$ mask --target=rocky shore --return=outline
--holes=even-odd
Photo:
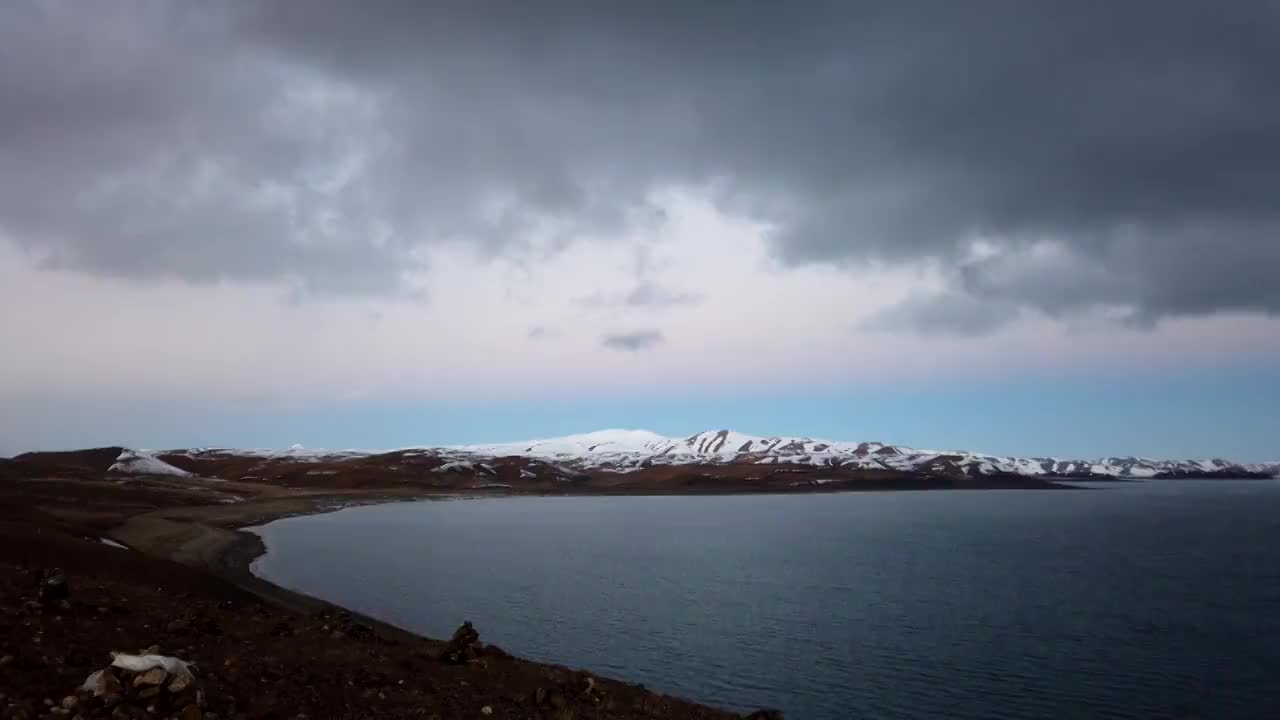
[[[346,504],[421,497],[422,489],[333,492],[184,479],[134,478],[123,480],[67,473],[38,476],[11,473],[0,477],[0,718],[179,718],[183,719],[311,718],[733,718],[741,715],[661,695],[636,685],[512,657],[468,624],[447,642],[423,638],[273,585],[249,575],[247,565],[262,548],[256,536],[238,528],[293,514],[322,511]],[[190,668],[190,679],[176,668]],[[763,711],[756,718],[779,717]]]

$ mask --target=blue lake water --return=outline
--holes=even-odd
[[[1167,481],[1109,485],[1078,491],[937,491],[775,496],[522,498],[422,502],[353,508],[333,514],[285,519],[257,529],[270,549],[254,569],[268,579],[431,636],[446,637],[463,619],[474,621],[484,640],[526,657],[578,667],[729,709],[780,708],[790,718],[1280,718],[1280,481]]]

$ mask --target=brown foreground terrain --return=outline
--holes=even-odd
[[[358,475],[346,486],[334,475],[298,475],[323,480],[308,488],[278,482],[223,481],[198,477],[122,476],[105,471],[119,449],[30,456],[0,462],[0,718],[404,718],[732,718],[738,715],[660,695],[639,686],[511,657],[481,634],[479,641],[465,634],[456,645],[417,636],[258,580],[248,573],[248,562],[262,550],[256,536],[237,528],[292,514],[315,512],[347,504],[450,494],[450,488],[401,482],[391,485]],[[91,673],[109,666],[114,652],[137,654],[144,649],[195,663],[197,688],[174,695],[166,685],[148,686],[144,677],[115,668],[109,678],[119,694],[96,697],[91,689],[77,691]]]
[[[1054,488],[1054,483],[1032,478],[999,476],[975,478],[954,471],[928,474],[780,465],[657,466],[626,473],[577,471],[527,458],[509,457],[455,468],[439,455],[405,452],[349,458],[256,457],[215,452],[160,454],[159,459],[190,476],[121,473],[111,469],[124,449],[115,447],[62,453],[32,453],[0,461],[0,718],[348,718],[729,718],[738,716],[653,693],[642,687],[514,658],[464,631],[456,645],[417,636],[269,584],[250,575],[248,565],[263,549],[257,536],[240,529],[289,515],[319,512],[350,504],[433,497],[526,494],[669,494],[1005,487]],[[195,663],[198,687],[171,690],[156,679],[116,669],[90,689],[78,690],[88,675],[112,663],[112,653],[139,654],[143,649]],[[779,717],[765,710],[755,717]]]

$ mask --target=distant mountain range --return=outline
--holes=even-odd
[[[1280,462],[1246,464],[1222,459],[1162,460],[1128,456],[1082,460],[1047,457],[1009,457],[965,451],[924,450],[875,442],[842,442],[799,437],[760,437],[727,430],[708,431],[677,439],[642,430],[605,430],[584,434],[526,442],[409,448],[394,451],[318,450],[296,446],[282,450],[200,449],[145,451],[121,448],[87,451],[110,461],[96,467],[113,474],[223,477],[233,479],[292,472],[290,466],[309,476],[343,474],[349,471],[383,475],[432,473],[476,476],[514,476],[515,480],[584,476],[602,477],[698,470],[703,477],[732,475],[743,480],[790,471],[844,478],[886,476],[985,480],[995,478],[1055,479],[1184,478],[1266,478],[1280,476]]]
[[[727,430],[704,431],[685,438],[666,437],[645,430],[608,430],[530,442],[464,446],[453,449],[481,456],[497,457],[513,455],[545,459],[577,469],[603,469],[623,472],[657,465],[701,464],[784,464],[916,472],[959,472],[971,476],[1000,474],[1068,478],[1255,477],[1280,475],[1280,462],[1245,464],[1222,459],[1186,460],[1160,460],[1128,456],[1081,460],[1046,457],[1021,458],[962,451],[925,450],[874,442],[851,442],[820,440],[805,437],[755,436]]]

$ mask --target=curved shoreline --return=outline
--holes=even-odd
[[[131,516],[103,536],[145,553],[211,573],[271,603],[290,610],[306,613],[328,608],[348,612],[365,623],[395,635],[430,642],[440,642],[300,591],[286,588],[252,573],[252,563],[268,551],[262,537],[250,529],[282,519],[329,513],[353,507],[387,503],[433,500],[486,499],[519,497],[638,496],[710,496],[756,494],[821,494],[851,492],[923,492],[937,488],[903,488],[892,490],[876,487],[860,488],[807,488],[801,491],[781,492],[771,489],[760,492],[718,491],[677,493],[629,489],[616,492],[566,493],[493,493],[423,492],[419,489],[336,492],[308,492],[261,497],[237,503],[166,508]],[[1036,490],[1087,490],[1053,482],[1021,489]],[[969,488],[975,490],[1001,488]]]
[[[253,576],[250,566],[266,547],[251,527],[284,517],[332,511],[353,505],[457,496],[399,489],[317,492],[291,488],[252,488],[196,479],[105,481],[101,479],[26,477],[0,483],[0,614],[20,612],[29,605],[31,581],[51,571],[64,573],[71,588],[71,612],[31,614],[31,624],[0,626],[4,648],[26,648],[34,631],[39,652],[9,651],[24,661],[10,663],[0,681],[9,708],[43,709],[43,697],[61,697],[81,683],[98,658],[156,644],[207,669],[210,707],[226,717],[330,717],[445,718],[550,716],[561,709],[582,718],[730,720],[743,714],[647,690],[643,686],[554,664],[513,657],[492,644],[480,643],[469,662],[451,663],[440,660],[447,644]],[[252,499],[226,504],[228,489]],[[125,548],[103,544],[104,537]]]

